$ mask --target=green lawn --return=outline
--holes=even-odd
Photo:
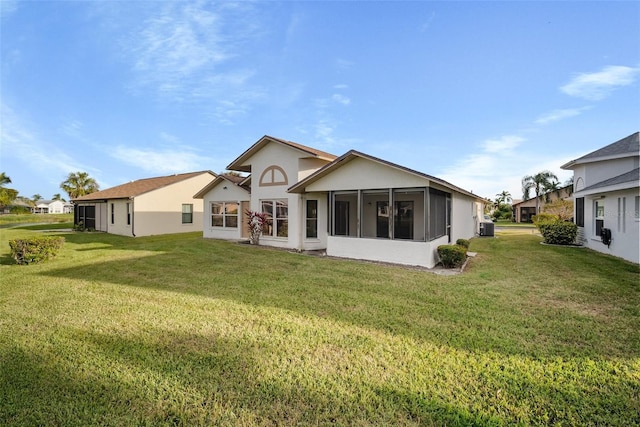
[[[13,266],[6,240],[40,232],[24,228],[0,229],[0,425],[231,425],[640,425],[640,267],[590,250],[539,245],[540,237],[532,234],[498,234],[498,238],[473,239],[470,250],[478,253],[461,276],[440,276],[419,270],[310,256],[240,244],[202,239],[197,233],[132,239],[98,233],[46,232],[66,236],[62,254],[48,264]]]

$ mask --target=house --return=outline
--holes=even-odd
[[[332,256],[432,267],[438,262],[436,249],[440,245],[474,237],[478,232],[485,200],[476,195],[435,177],[353,150],[339,157],[304,145],[265,135],[232,162],[226,169],[249,174],[246,178],[222,174],[193,197],[203,199],[206,212],[203,227],[203,237],[240,240],[248,237],[245,213],[247,209],[267,214],[268,220],[259,244],[302,251],[323,251]]]
[[[202,199],[193,199],[193,194],[216,178],[212,171],[201,171],[151,178],[141,179],[73,199],[74,207],[74,224],[104,232],[132,237],[185,232],[202,231],[203,217]]]
[[[515,222],[521,223],[532,222],[532,217],[537,214],[536,211],[536,196],[530,199],[514,201],[513,208]],[[570,185],[559,189],[550,191],[537,197],[539,213],[544,211],[544,206],[548,203],[558,200],[573,200],[572,192],[574,186]]]
[[[610,254],[640,264],[640,154],[639,131],[622,139],[562,165],[562,169],[574,171],[574,195],[575,199],[574,222],[579,226],[579,240],[585,245],[600,252]],[[610,242],[606,239],[610,234]]]
[[[58,214],[69,213],[73,212],[73,205],[62,200],[38,200],[35,206],[31,208],[32,212],[38,214]]]

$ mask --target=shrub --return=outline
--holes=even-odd
[[[442,263],[445,268],[456,268],[462,266],[462,265],[466,259],[466,248],[460,245],[442,245],[437,248],[438,254]]]
[[[9,243],[11,254],[18,264],[23,265],[42,262],[47,260],[57,255],[64,242],[64,237],[33,237],[31,238],[10,240]]]
[[[455,244],[463,247],[466,249],[468,249],[470,245],[470,241],[466,239],[458,239]]]
[[[548,213],[540,213],[536,215],[533,215],[531,218],[533,222],[536,226],[541,223],[553,223],[559,221],[559,217],[556,215]]]
[[[545,243],[552,244],[569,245],[574,243],[576,238],[578,229],[577,225],[571,222],[566,222],[557,220],[553,222],[541,222],[536,224],[543,237]]]

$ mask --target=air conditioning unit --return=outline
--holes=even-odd
[[[493,237],[494,235],[494,223],[490,222],[484,222],[480,223],[480,236],[488,236]]]

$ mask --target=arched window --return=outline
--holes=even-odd
[[[273,165],[266,168],[263,172],[260,178],[259,186],[268,186],[287,185],[289,181],[285,172],[280,166]]]

